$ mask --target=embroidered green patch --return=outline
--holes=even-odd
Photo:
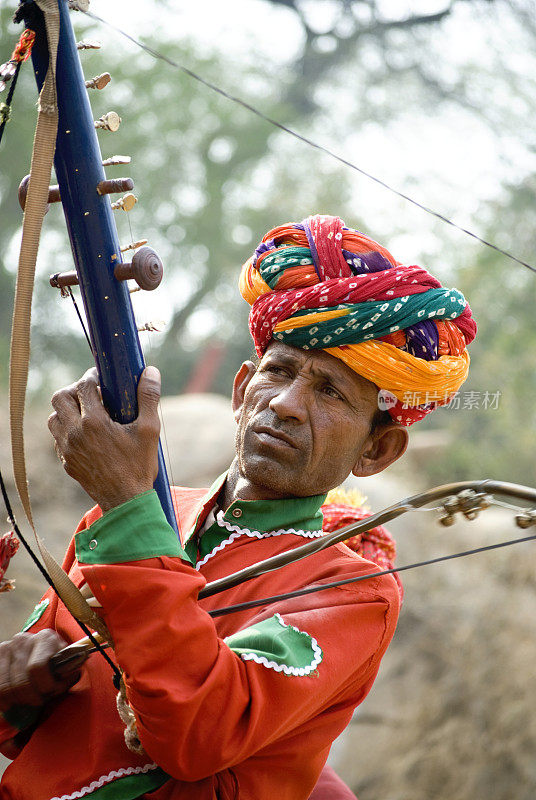
[[[305,676],[313,672],[322,660],[323,654],[315,639],[307,633],[285,623],[280,615],[277,614],[270,618],[227,637],[225,641],[229,648],[245,661],[252,660],[266,667],[288,675]]]
[[[147,792],[153,791],[163,785],[171,777],[160,768],[157,768],[148,772],[129,775],[116,779],[106,784],[87,794],[92,798],[100,800],[136,800],[141,797]],[[73,798],[82,796],[80,792],[75,793],[67,796]]]
[[[39,620],[45,611],[51,601],[47,598],[46,598],[37,604],[25,623],[21,630],[23,632],[27,631],[30,628]]]

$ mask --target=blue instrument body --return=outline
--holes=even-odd
[[[124,424],[133,421],[137,415],[137,383],[145,366],[127,284],[114,278],[114,266],[123,259],[109,197],[98,195],[96,186],[106,178],[102,164],[102,157],[70,19],[67,0],[58,0],[60,15],[60,36],[57,59],[57,88],[59,111],[59,123],[54,163],[82,297],[86,313],[89,333],[98,373],[104,404],[113,419]],[[167,519],[178,535],[178,528],[160,443],[158,458],[159,470],[154,486]],[[48,66],[48,52],[43,21],[33,47],[32,58],[37,84],[40,91]],[[32,16],[32,28],[36,26]]]

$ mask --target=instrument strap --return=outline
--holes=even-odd
[[[95,629],[110,641],[110,636],[101,619],[90,606],[45,546],[35,529],[28,488],[24,441],[24,412],[30,355],[30,334],[32,301],[37,255],[43,219],[46,211],[58,126],[58,107],[56,89],[56,63],[60,29],[59,9],[57,0],[35,0],[43,14],[46,27],[49,55],[48,71],[39,96],[37,122],[34,139],[29,182],[24,212],[22,239],[19,260],[12,325],[9,388],[9,399],[13,473],[20,500],[46,566],[58,595],[75,618]]]

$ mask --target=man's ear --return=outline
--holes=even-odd
[[[369,437],[352,471],[356,477],[366,477],[381,472],[403,455],[408,445],[409,435],[406,427],[393,423],[378,427]]]
[[[234,378],[232,396],[232,407],[234,414],[235,420],[238,424],[243,404],[246,388],[256,372],[256,365],[251,361],[246,361],[241,366]]]

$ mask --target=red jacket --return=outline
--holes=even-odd
[[[109,668],[99,654],[91,655],[76,686],[41,719],[28,743],[7,770],[0,786],[0,800],[68,800],[83,797],[129,800],[150,791],[153,800],[231,800],[307,800],[315,785],[333,741],[349,722],[353,711],[368,693],[395,628],[399,607],[399,593],[393,577],[385,576],[213,619],[205,612],[223,606],[378,570],[341,544],[200,602],[196,596],[205,583],[278,553],[287,551],[318,535],[309,497],[308,519],[285,520],[285,502],[295,517],[303,505],[302,500],[235,502],[200,539],[212,550],[201,557],[196,569],[178,556],[178,544],[149,492],[100,517],[100,509],[92,509],[83,519],[74,538],[67,552],[63,566],[78,585],[88,583],[99,603],[115,644],[115,658],[122,669],[145,755],[137,755],[126,749]],[[210,490],[176,489],[177,510],[181,531],[192,532],[201,527],[218,494],[221,482]],[[80,629],[52,592],[47,592],[48,607],[30,630],[52,627],[70,642],[81,637]],[[0,743],[12,737],[15,729],[5,721],[0,725]]]

